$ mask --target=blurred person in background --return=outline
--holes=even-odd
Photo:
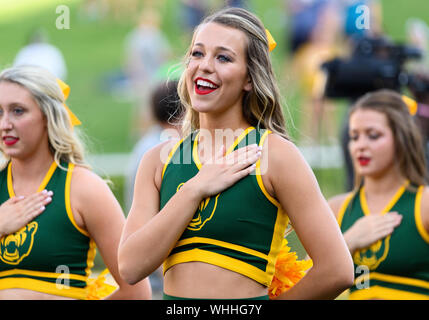
[[[209,1],[205,0],[180,0],[180,14],[182,18],[183,27],[186,33],[191,33],[196,26],[200,23],[210,9],[210,5]]]
[[[144,154],[150,149],[164,140],[168,136],[162,137],[163,130],[170,129],[178,130],[176,138],[180,136],[181,129],[179,124],[182,116],[182,110],[177,92],[178,80],[168,80],[159,83],[153,90],[151,96],[149,109],[151,118],[150,122],[154,123],[139,140],[133,149],[128,167],[127,182],[125,190],[126,208],[127,212],[130,208],[132,203],[136,173],[140,162]]]
[[[355,284],[350,290],[350,299],[429,299],[429,189],[427,185],[427,173],[421,133],[410,113],[415,111],[407,105],[402,96],[393,90],[383,89],[366,94],[354,104],[349,113],[349,151],[353,162],[355,173],[354,190],[349,193],[336,196],[328,201],[337,218],[355,265]]]
[[[28,44],[19,51],[16,56],[13,63],[14,66],[29,65],[39,66],[49,71],[56,76],[56,77],[65,81],[67,77],[67,69],[64,57],[60,50],[55,46],[49,43],[47,32],[42,28],[38,28],[34,31],[32,31],[29,37]]]
[[[151,119],[149,105],[149,97],[154,87],[158,81],[157,76],[160,71],[165,65],[169,63],[172,53],[169,41],[161,29],[161,18],[159,10],[155,5],[147,5],[142,10],[139,18],[137,27],[132,30],[127,36],[125,40],[125,75],[130,81],[131,91],[135,105],[135,111],[132,118],[144,121],[133,125],[139,129],[142,128],[145,130],[152,124],[148,120]],[[143,132],[139,132],[140,137]]]
[[[133,286],[128,285],[118,274],[117,252],[120,236],[125,219],[120,206],[105,181],[91,171],[84,158],[84,148],[81,138],[73,127],[81,123],[64,103],[70,88],[47,70],[32,66],[22,66],[3,70],[0,74],[0,131],[2,139],[0,149],[7,161],[0,172],[0,300],[17,299],[135,299],[151,299],[151,291],[149,280],[145,279]],[[105,264],[120,288],[104,283],[104,271],[96,280],[89,278],[94,262],[97,247]]]
[[[318,0],[310,1],[296,0],[289,4],[292,11],[291,20],[290,48],[293,54],[291,63],[286,65],[286,73],[290,79],[291,85],[296,86],[301,97],[300,102],[301,107],[299,125],[300,130],[299,145],[314,145],[322,143],[322,138],[328,143],[333,144],[337,141],[338,131],[338,122],[336,118],[337,109],[332,102],[323,98],[324,74],[320,67],[324,62],[336,56],[342,52],[342,18],[340,8],[335,0]]]

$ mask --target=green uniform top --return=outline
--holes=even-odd
[[[203,200],[186,229],[164,263],[164,273],[175,264],[193,261],[199,261],[219,266],[244,275],[266,286],[270,286],[275,268],[275,261],[281,246],[288,219],[286,214],[282,211],[279,203],[267,193],[262,182],[261,171],[263,164],[258,159],[255,172],[237,182],[231,187],[216,195]],[[175,146],[171,152],[168,160],[164,167],[160,196],[161,210],[182,185],[197,174],[202,165],[198,156],[198,132],[194,132]],[[260,131],[250,127],[241,134],[227,151],[227,154],[238,148],[252,144],[262,145],[270,131]]]
[[[77,226],[72,213],[70,203],[70,190],[71,180],[74,164],[61,163],[62,167],[68,168],[67,172],[59,167],[54,161],[38,190],[53,190],[52,202],[47,205],[43,213],[38,216],[17,232],[3,237],[0,241],[0,289],[19,288],[79,299],[85,299],[86,294],[87,281],[91,271],[95,254],[95,244],[86,232]],[[0,204],[15,196],[12,183],[11,162],[8,167],[0,172]]]
[[[357,251],[352,255],[355,267],[355,282],[350,291],[350,299],[429,299],[429,235],[424,229],[421,218],[421,197],[424,186],[417,187],[409,186],[408,180],[398,191],[382,212],[382,214],[395,211],[402,215],[402,220],[399,226],[394,229],[393,233],[365,248]],[[359,218],[370,214],[365,196],[365,188],[361,187],[358,192],[350,194],[344,202],[338,216],[338,221],[344,234]]]

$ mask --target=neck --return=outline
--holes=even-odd
[[[242,114],[240,108],[239,112],[234,112],[234,110],[230,110],[232,111],[218,115],[214,114],[202,113],[201,112],[199,116],[200,128],[215,134],[216,131],[223,131],[230,130],[235,131],[239,129],[247,129],[250,125],[244,118]]]
[[[30,157],[24,159],[16,158],[11,158],[12,166],[12,175],[14,180],[14,184],[21,181],[36,182],[39,180],[41,181],[47,172],[49,168],[54,160],[53,156],[48,150],[45,152],[38,152]]]
[[[403,185],[407,178],[403,176],[398,168],[395,166],[389,170],[389,172],[379,176],[368,176],[364,178],[364,182],[365,188],[368,193],[375,194],[384,194],[390,192],[396,191],[399,187]]]

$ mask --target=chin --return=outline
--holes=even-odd
[[[207,113],[215,110],[214,109],[212,106],[203,105],[196,103],[198,104],[192,104],[192,109],[197,112],[202,113]]]

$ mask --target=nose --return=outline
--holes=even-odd
[[[367,139],[362,135],[360,135],[357,139],[353,140],[350,140],[349,147],[351,152],[356,151],[361,151],[366,149],[367,145]]]
[[[8,117],[7,113],[2,113],[0,116],[0,130],[11,130],[12,128],[12,122],[11,122],[9,117]]]
[[[199,69],[207,73],[211,73],[214,72],[214,58],[210,55],[206,55],[200,60]]]

